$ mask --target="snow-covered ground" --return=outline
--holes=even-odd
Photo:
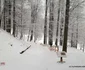
[[[84,53],[81,51],[74,48],[72,48],[68,47],[68,51],[67,56],[68,57],[64,58],[65,63],[58,63],[59,59],[60,60],[56,53],[57,52],[51,51],[46,47],[41,46],[43,45],[36,44],[32,42],[26,42],[19,40],[15,38],[9,34],[2,30],[0,30],[0,63],[3,62],[5,62],[5,65],[0,65],[0,70],[85,70],[85,57],[85,53]],[[28,47],[30,44],[31,46],[27,51],[22,54],[20,54],[20,52]],[[72,66],[74,67],[69,67]],[[84,67],[82,67],[83,65]],[[76,67],[77,66],[79,67]]]

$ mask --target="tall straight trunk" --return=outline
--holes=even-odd
[[[74,28],[74,24],[72,25],[71,36],[71,47],[73,47],[73,36],[74,32],[73,34]]]
[[[45,18],[44,29],[44,44],[47,44],[47,12],[48,8],[47,10],[48,7],[47,6],[48,0],[46,0],[46,4],[45,11]]]
[[[76,20],[77,18],[77,22],[76,33],[76,47],[77,49],[78,39],[78,15],[77,17]]]
[[[62,47],[63,43],[63,31],[64,23],[64,19],[65,18],[61,17],[61,21],[60,28],[60,44]]]
[[[72,25],[72,29],[71,36],[71,47],[75,46],[73,44],[73,31],[74,25]]]
[[[34,21],[35,23],[34,18],[34,5],[31,5],[31,28],[30,32],[31,36],[30,37],[30,41],[34,40],[33,39],[34,33],[34,28],[33,30],[34,26]]]
[[[50,13],[49,25],[49,45],[52,46],[53,42],[53,29],[54,17],[54,0],[50,0],[50,8],[49,15]]]
[[[31,30],[30,42],[31,41],[33,40],[33,30]]]
[[[9,11],[8,15],[8,19],[6,25],[6,31],[10,33],[11,33],[11,1],[9,0],[8,9],[8,13]]]
[[[1,0],[0,1],[0,28],[1,26]]]
[[[22,30],[23,26],[22,23],[23,25],[23,0],[21,0],[21,34],[20,39],[24,38],[23,37],[23,30],[22,32],[23,28]]]
[[[30,41],[34,40],[34,43],[37,39],[36,34],[36,26],[37,16],[38,12],[37,14],[38,6],[38,4],[35,4],[31,5],[31,32]],[[34,38],[33,39],[33,37],[34,37]]]
[[[15,38],[15,31],[16,27],[15,20],[15,0],[13,0],[13,35]]]
[[[76,18],[77,24],[76,22],[76,26],[74,26],[74,23],[72,27],[71,40],[71,47],[77,48],[78,40],[78,15]],[[76,32],[73,32],[74,31]]]
[[[36,42],[37,38],[37,32],[36,28],[36,24],[35,22],[34,31],[34,42]],[[37,17],[36,16],[36,18],[37,18]]]
[[[61,0],[59,0],[58,7],[58,13],[57,22],[57,26],[56,35],[56,39],[55,44],[57,48],[58,46],[58,35],[59,29],[59,25],[60,13],[60,4]]]
[[[6,21],[5,16],[6,16],[5,12],[6,6],[6,0],[4,0],[4,23],[3,28],[5,31],[6,27]]]
[[[72,33],[71,33],[71,47],[77,48],[77,31],[76,30],[77,28],[74,26],[74,23],[72,27]],[[76,28],[76,29],[75,28]]]
[[[35,10],[35,16],[34,14],[35,18],[34,16],[35,20],[33,21],[35,21],[34,26],[34,42],[36,42],[37,38],[37,23],[38,11],[37,13],[38,9],[38,0],[37,3],[35,6],[34,12]]]
[[[34,34],[33,27],[33,15],[31,10],[31,25],[30,36],[30,41],[34,40],[33,39],[33,32]],[[32,8],[31,7],[31,9],[32,9]]]
[[[67,51],[67,45],[68,35],[68,31],[69,19],[69,10],[70,4],[70,0],[66,0],[66,4],[65,17],[65,25],[64,32],[64,36],[63,47],[62,51],[68,52]]]

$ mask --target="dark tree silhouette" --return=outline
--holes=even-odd
[[[68,31],[69,19],[69,10],[70,4],[70,0],[66,0],[66,4],[65,17],[65,23],[64,34],[64,38],[63,45],[63,49],[62,50],[66,52],[67,52],[67,43],[68,35]]]
[[[47,44],[47,9],[48,7],[47,6],[48,0],[46,0],[46,4],[45,11],[45,18],[44,29],[44,44]]]
[[[52,46],[53,42],[53,30],[54,18],[54,0],[50,0],[50,5],[49,18],[49,45]]]

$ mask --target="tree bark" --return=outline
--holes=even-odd
[[[56,35],[56,39],[55,44],[58,48],[58,35],[59,29],[59,25],[60,13],[60,4],[61,0],[59,0],[59,1],[58,5],[59,3],[58,8],[58,13],[57,22],[57,26]]]
[[[78,15],[77,18],[77,23],[76,34],[76,47],[77,49],[78,39]]]
[[[24,38],[23,37],[23,0],[21,0],[21,34],[20,39]]]
[[[50,11],[49,14],[50,14],[49,18],[50,16],[49,21],[49,45],[52,46],[53,42],[53,29],[54,17],[54,0],[51,0],[50,3]]]
[[[10,33],[11,33],[11,2],[12,1],[8,0],[8,6],[7,4],[8,8],[8,16],[6,17],[8,17],[6,25],[6,31]]]
[[[48,7],[47,6],[48,0],[46,0],[46,4],[45,13],[45,18],[44,29],[44,44],[47,44],[47,14],[48,10],[47,12],[48,8],[47,10]]]
[[[64,27],[63,29],[64,25],[64,19],[61,15],[61,19],[60,30],[60,44],[62,47],[63,43],[63,31]]]
[[[15,38],[15,32],[16,28],[15,19],[15,0],[13,0],[13,35]]]
[[[31,41],[33,40],[33,30],[31,30],[30,42]]]
[[[0,1],[0,28],[1,26],[1,0]]]
[[[6,4],[6,0],[4,0],[4,18],[3,22],[4,20],[3,28],[5,31],[6,27],[6,23],[5,14]]]
[[[66,0],[66,5],[65,18],[65,23],[64,34],[64,38],[63,47],[62,51],[68,52],[67,51],[67,45],[68,35],[68,31],[69,19],[69,10],[70,4],[70,0]]]

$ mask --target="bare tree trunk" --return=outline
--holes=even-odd
[[[34,4],[32,5],[31,6],[31,31],[30,29],[31,32],[30,41],[34,40],[34,42],[35,42],[37,38],[36,35],[36,26],[37,16],[38,12],[37,14],[38,6],[38,4]]]
[[[36,37],[37,39],[36,32],[36,23],[35,21],[33,30],[34,32],[33,31],[34,36],[34,40],[32,41],[36,42]],[[36,15],[35,14],[35,16],[36,16]]]
[[[57,22],[57,26],[56,35],[56,39],[55,44],[58,48],[58,35],[59,29],[59,25],[60,13],[60,4],[61,0],[59,0],[59,1],[58,5],[59,3],[58,8],[58,13]]]
[[[6,0],[4,0],[4,19],[3,22],[4,20],[3,28],[5,31],[6,27],[6,22],[5,15],[6,17],[5,13],[6,5]]]
[[[77,32],[72,32],[71,35],[71,47],[73,47],[77,48],[77,37],[75,36],[77,36],[76,33]]]
[[[11,1],[9,0],[4,0],[4,18],[3,29],[10,33],[11,33]]]
[[[33,40],[33,30],[31,30],[30,42],[31,41]]]
[[[61,9],[60,13],[61,11],[60,20],[60,41],[59,42],[62,47],[63,43],[63,39],[64,29],[65,17],[65,0],[62,0],[61,3]]]
[[[78,39],[78,15],[77,18],[77,24],[76,35],[76,47],[77,49]]]
[[[35,13],[34,17],[35,15],[35,19],[34,22],[35,20],[34,29],[34,42],[36,42],[37,38],[37,29],[36,31],[37,27],[37,21],[38,11],[37,13],[38,9],[38,0],[37,1],[37,5],[36,3],[35,8],[34,12],[35,10],[34,14]]]
[[[69,10],[70,4],[70,0],[66,0],[66,5],[65,18],[65,23],[64,34],[64,38],[63,47],[62,51],[68,52],[67,51],[67,45],[68,35],[68,31],[69,19]]]
[[[72,25],[71,37],[71,47],[75,46],[73,44],[73,31],[74,25]]]
[[[34,18],[35,20],[34,16],[35,18],[34,13],[34,7],[35,9],[34,5],[31,5],[31,28],[30,33],[31,31],[30,35],[31,33],[30,40],[31,42],[33,39],[34,33],[33,35],[34,32],[34,28],[33,30],[34,26],[34,22],[35,24]]]
[[[46,4],[45,13],[45,18],[44,29],[44,44],[47,44],[47,7],[48,9],[47,5],[48,7],[47,3],[48,5],[48,0],[46,0]]]
[[[15,19],[15,0],[13,0],[13,35],[15,38],[15,32],[16,28]]]
[[[20,39],[24,38],[23,37],[23,30],[22,32],[23,28],[23,24],[22,26],[23,22],[23,0],[21,0],[21,34]]]
[[[61,17],[61,21],[60,28],[60,44],[62,47],[63,43],[63,31],[64,27],[63,29],[64,25],[64,19],[65,18]]]
[[[49,45],[52,46],[53,42],[53,29],[54,17],[54,0],[50,0],[50,10],[49,15],[50,13],[49,25]]]
[[[1,0],[0,1],[0,28],[1,26]]]
[[[10,33],[11,33],[11,1],[9,0],[8,5],[8,19],[6,25],[6,31]]]
[[[73,24],[72,28],[71,39],[71,47],[77,48],[78,40],[78,15],[76,18],[77,23],[75,24],[77,25]],[[75,27],[73,26],[75,25]],[[74,33],[74,31],[75,31],[75,32]]]

